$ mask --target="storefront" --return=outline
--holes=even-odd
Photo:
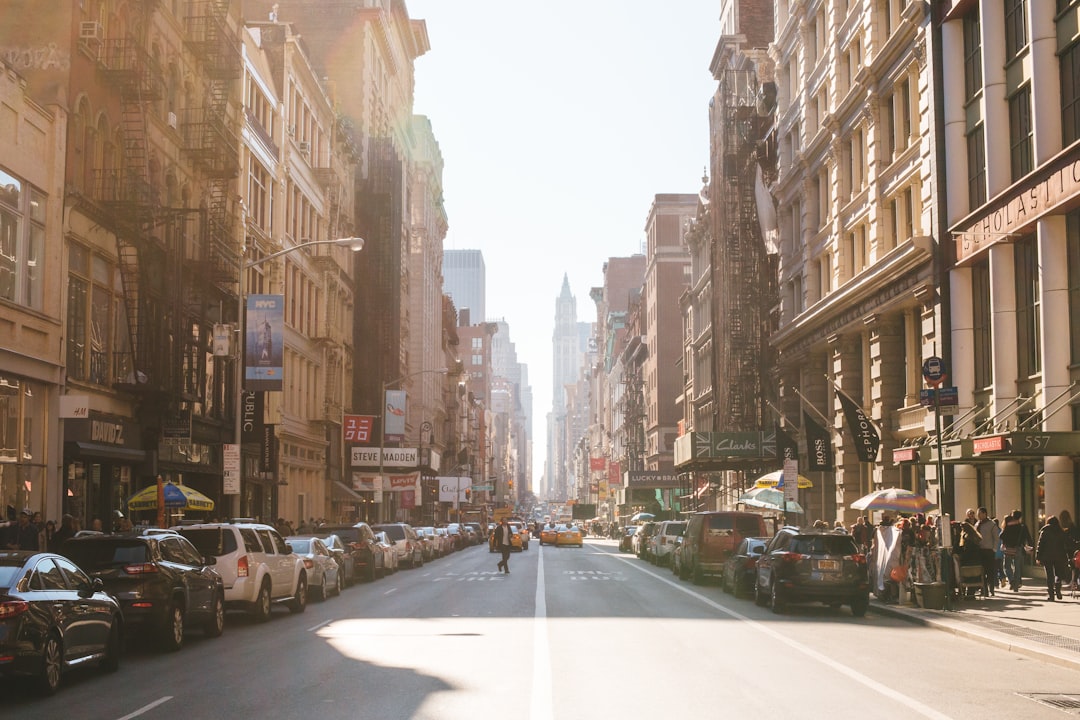
[[[47,472],[46,450],[49,440],[46,419],[46,385],[11,374],[0,374],[0,490],[5,508],[4,520],[13,520],[18,512],[25,509],[33,512],[46,510],[47,490],[46,486]]]
[[[110,529],[116,512],[127,515],[126,501],[135,490],[136,474],[146,461],[146,454],[142,447],[139,426],[131,419],[90,410],[86,418],[66,419],[64,427],[64,467],[62,512],[73,516],[81,529],[92,529],[94,519],[100,520],[104,530]]]

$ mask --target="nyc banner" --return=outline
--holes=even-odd
[[[249,295],[247,299],[245,351],[245,374],[244,389],[254,391],[282,391],[283,356],[283,318],[284,304],[282,295]]]

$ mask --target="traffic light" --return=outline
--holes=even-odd
[[[511,479],[509,480],[508,481],[508,486],[510,490],[513,490],[514,484],[513,480]]]
[[[471,494],[471,489],[467,487],[464,491],[465,498],[467,501],[470,500]]]

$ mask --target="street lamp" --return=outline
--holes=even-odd
[[[390,387],[399,383],[409,378],[421,375],[437,373],[446,375],[449,371],[449,368],[443,367],[437,369],[416,371],[399,377],[391,381],[382,383],[382,391],[380,401],[380,411],[379,416],[380,420],[379,435],[380,439],[379,462],[379,482],[382,483],[384,470],[385,436],[385,424],[387,403],[386,400],[386,392]]]
[[[245,369],[244,356],[246,341],[246,315],[244,285],[244,276],[246,270],[284,255],[301,249],[319,245],[333,245],[350,249],[354,253],[363,249],[365,242],[361,237],[346,237],[337,239],[317,240],[304,239],[296,244],[256,259],[242,261],[239,265],[237,316],[239,342],[236,357],[234,438],[241,465],[238,473],[242,479],[242,443],[243,415],[242,411],[244,378]]]
[[[425,485],[424,462],[424,447],[425,437],[428,437],[428,445],[429,453],[432,452],[435,440],[433,430],[433,424],[426,420],[421,423],[420,432],[420,447],[419,451],[418,464],[420,468],[420,489],[421,516],[424,516],[424,509],[427,504],[427,494]],[[432,524],[434,524],[434,510],[432,510]],[[430,468],[431,464],[429,460],[426,467]]]

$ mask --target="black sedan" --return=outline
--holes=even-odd
[[[200,626],[207,637],[220,637],[224,628],[224,585],[221,577],[187,538],[172,532],[142,535],[99,535],[74,538],[64,542],[59,551],[92,576],[101,580],[105,589],[120,601],[129,634],[141,628],[165,650],[174,652],[182,647],[187,626]]]
[[[51,695],[60,687],[63,672],[72,666],[95,662],[108,673],[118,669],[121,650],[122,613],[118,602],[105,592],[100,580],[92,579],[68,559],[54,554],[29,551],[0,551],[0,674],[7,676],[28,676],[35,679],[41,692]]]
[[[737,596],[753,591],[757,568],[757,561],[765,549],[769,538],[751,537],[742,540],[736,550],[724,563],[721,578],[721,585],[723,590]]]

